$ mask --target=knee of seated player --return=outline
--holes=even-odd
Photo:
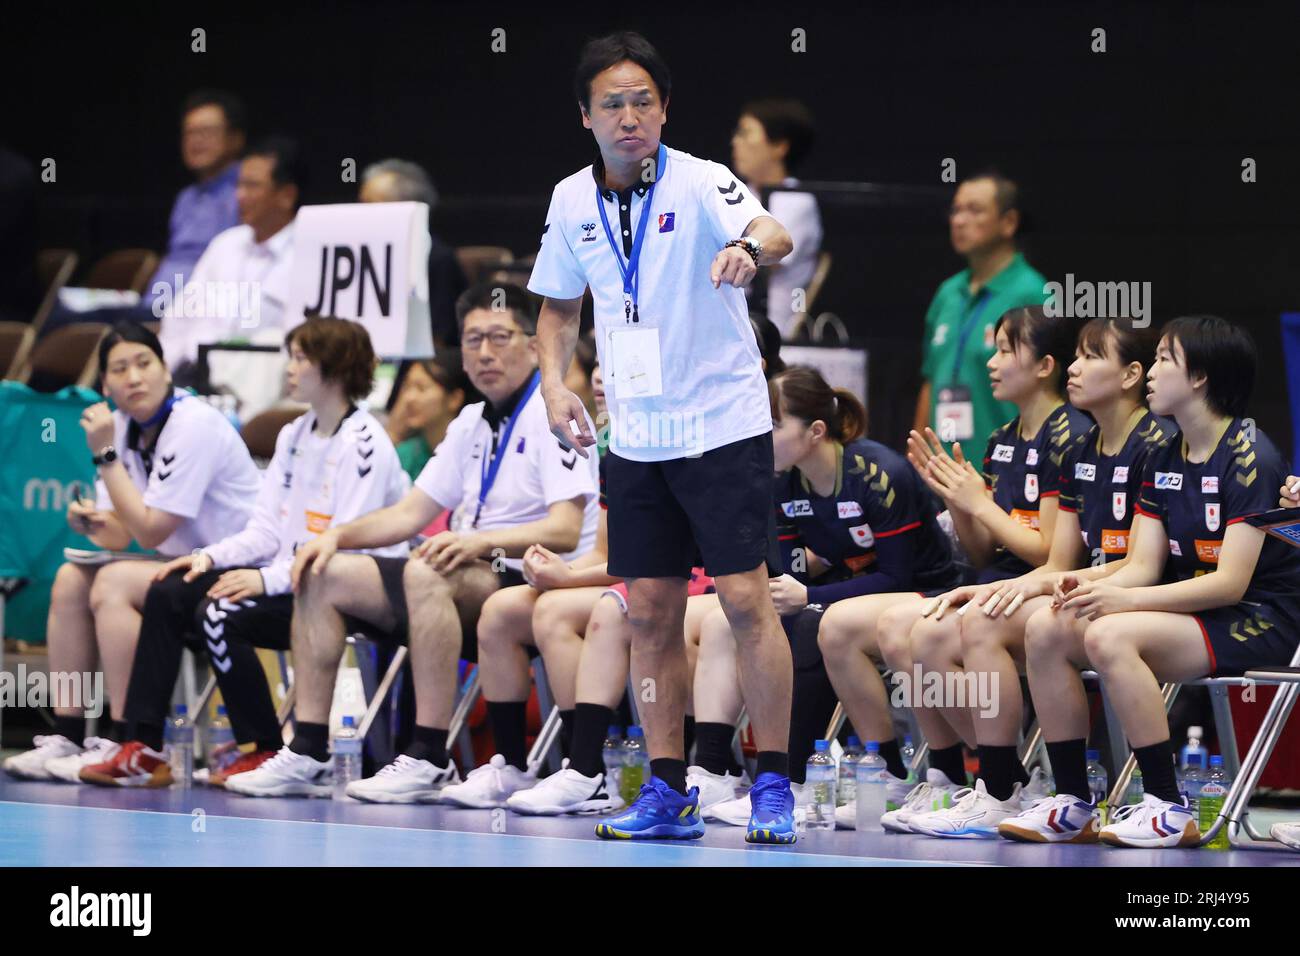
[[[130,569],[125,566],[135,562],[117,562],[102,566],[96,574],[89,590],[89,606],[92,612],[97,612],[106,605],[126,603],[133,588],[134,579]]]
[[[932,668],[948,667],[960,656],[961,643],[959,617],[949,616],[937,622],[927,618],[920,619],[913,626],[910,632],[910,644],[913,658]]]
[[[450,597],[453,592],[451,584],[446,577],[422,559],[410,558],[403,567],[403,585],[409,606],[439,595]]]
[[[864,637],[864,623],[859,615],[854,615],[845,610],[849,602],[840,602],[830,606],[823,615],[819,625],[817,639],[824,658],[840,658],[861,649]]]
[[[503,647],[508,644],[517,643],[524,635],[512,633],[516,628],[512,626],[521,618],[521,595],[517,592],[531,590],[525,586],[521,588],[513,587],[500,590],[489,595],[482,605],[478,617],[476,629],[478,643],[480,650],[492,651]]]
[[[1083,639],[1085,651],[1094,668],[1103,675],[1111,672],[1138,657],[1136,635],[1117,615],[1107,615],[1088,623]]]
[[[915,610],[902,606],[885,610],[877,620],[877,645],[882,661],[893,670],[911,668],[913,657],[911,639],[911,631],[918,619]]]
[[[69,604],[83,607],[88,606],[92,584],[91,579],[83,567],[66,562],[58,568],[51,590],[51,604]]]
[[[576,613],[568,601],[569,596],[563,591],[548,591],[540,594],[536,599],[532,612],[532,634],[535,645],[541,650],[544,646],[548,649],[552,649],[574,639],[576,632],[581,629],[580,614]]]
[[[985,614],[977,608],[973,609],[959,619],[960,645],[963,656],[972,653],[976,654],[993,652],[1004,648],[1008,640],[1012,635],[1012,628],[1001,614],[990,616]]]
[[[1027,663],[1048,662],[1064,657],[1066,644],[1069,636],[1069,624],[1072,619],[1049,607],[1043,607],[1032,614],[1025,625],[1025,655]]]

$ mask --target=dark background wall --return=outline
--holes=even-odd
[[[1300,278],[1293,265],[1300,206],[1300,144],[1293,20],[1280,10],[1214,2],[1151,7],[990,3],[876,5],[791,11],[787,5],[646,4],[519,5],[396,3],[49,6],[4,32],[2,70],[10,102],[0,136],[35,162],[56,158],[58,182],[42,186],[41,241],[79,248],[85,258],[124,244],[162,245],[170,199],[186,181],[177,154],[177,108],[186,91],[205,85],[226,86],[246,97],[257,131],[288,131],[306,141],[313,157],[311,201],[346,201],[356,189],[339,181],[344,157],[364,164],[392,154],[416,159],[431,169],[444,198],[433,225],[451,244],[504,243],[521,255],[533,252],[552,184],[591,159],[594,144],[576,117],[570,73],[582,39],[623,26],[644,30],[669,61],[675,81],[664,140],[691,153],[730,162],[729,139],[740,105],[750,96],[783,94],[805,98],[819,121],[819,141],[804,173],[807,178],[938,187],[942,158],[956,159],[959,174],[994,163],[1021,180],[1032,222],[1024,241],[1030,260],[1051,279],[1152,282],[1156,322],[1187,312],[1219,313],[1249,326],[1261,346],[1255,417],[1285,450],[1292,445],[1277,314],[1300,305]],[[945,197],[901,204],[826,203],[824,215],[835,266],[819,307],[839,313],[872,356],[872,417],[879,437],[897,443],[914,401],[922,316],[937,283],[962,266],[946,244]],[[1258,182],[1241,182],[1242,158],[1258,161]],[[1106,29],[1107,53],[1090,53],[1094,27]],[[194,27],[207,31],[207,53],[190,52]],[[807,53],[791,52],[791,30],[806,30]],[[491,52],[491,30],[505,29],[507,52]]]

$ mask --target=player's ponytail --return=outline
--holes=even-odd
[[[790,366],[772,380],[777,397],[777,420],[788,414],[808,423],[820,420],[825,423],[829,437],[843,444],[864,436],[866,432],[867,414],[862,402],[849,390],[842,388],[832,388],[817,369],[805,366]]]

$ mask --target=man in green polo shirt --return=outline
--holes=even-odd
[[[995,350],[994,329],[999,318],[1011,308],[1044,304],[1046,280],[1018,253],[1014,239],[1020,223],[1018,188],[1014,182],[992,171],[968,178],[959,185],[950,210],[950,237],[954,250],[968,261],[968,267],[940,284],[926,315],[921,387],[915,414],[915,428],[933,427],[949,448],[952,441],[960,441],[967,456],[978,463],[990,432],[1016,415],[1015,406],[993,399],[986,363]]]

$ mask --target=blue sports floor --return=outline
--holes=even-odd
[[[973,841],[841,831],[802,834],[795,847],[747,847],[742,829],[711,824],[704,839],[694,842],[605,842],[593,836],[593,818],[525,818],[503,811],[369,805],[325,800],[244,798],[199,786],[189,791],[127,791],[57,783],[31,783],[0,776],[0,865],[9,866],[600,866],[1275,866],[1300,865],[1300,853],[1117,850],[1098,846],[1025,846],[1002,841]],[[1295,815],[1255,811],[1255,825],[1264,830],[1277,819]]]

